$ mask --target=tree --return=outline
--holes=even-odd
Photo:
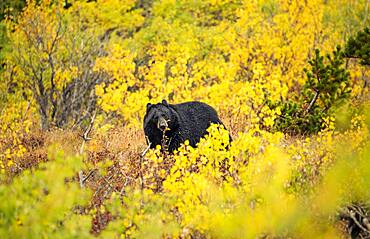
[[[52,125],[63,127],[72,122],[74,126],[78,125],[94,111],[96,106],[95,85],[102,81],[102,74],[97,73],[92,70],[96,58],[103,54],[103,43],[99,41],[98,37],[94,29],[89,27],[87,20],[83,18],[78,6],[65,10],[61,4],[51,4],[46,1],[38,4],[32,0],[17,20],[17,23],[7,21],[10,32],[9,36],[12,53],[7,56],[7,64],[9,81],[24,89],[29,91],[36,102],[40,116],[42,129],[47,129]]]
[[[346,57],[353,58],[359,58],[360,60],[360,64],[365,65],[370,65],[370,29],[366,27],[363,31],[359,31],[356,37],[350,37],[346,44],[345,51],[345,53]]]
[[[275,121],[275,128],[290,133],[317,133],[322,127],[323,119],[331,114],[332,109],[339,105],[342,101],[349,98],[351,90],[349,82],[349,74],[344,67],[344,55],[339,45],[331,55],[326,55],[326,63],[317,48],[315,52],[315,57],[309,61],[310,69],[304,69],[307,79],[304,85],[299,98],[295,101],[289,100],[283,103],[281,101],[272,107],[281,106],[281,113]]]

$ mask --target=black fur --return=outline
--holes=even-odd
[[[200,138],[207,134],[207,128],[213,123],[219,124],[223,125],[216,112],[212,107],[204,103],[195,101],[178,104],[168,104],[164,99],[162,103],[154,104],[148,103],[145,117],[144,118],[144,131],[146,136],[151,144],[151,148],[155,148],[156,146],[161,144],[163,136],[163,132],[159,129],[157,125],[159,118],[164,117],[168,124],[169,131],[165,131],[167,140],[166,144],[170,153],[179,148],[180,144],[184,143],[185,140],[189,140],[190,145],[195,148],[200,139]]]

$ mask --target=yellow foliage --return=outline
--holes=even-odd
[[[1,124],[0,133],[0,175],[4,174],[12,168],[15,159],[22,157],[26,151],[26,148],[22,145],[21,138],[29,132],[32,125],[32,121],[29,116],[32,115],[32,109],[29,103],[23,101],[15,103],[13,98],[9,100],[2,110],[2,114],[0,116],[0,126]]]
[[[335,15],[354,5],[359,12],[364,11],[365,2],[343,4],[340,9],[336,9],[337,2],[331,1],[327,3],[320,1],[237,1],[230,0],[226,1],[203,1],[199,2],[177,1],[159,1],[154,4],[152,11],[151,24],[143,28],[132,37],[114,43],[110,48],[108,56],[97,61],[95,70],[112,75],[113,82],[111,86],[103,85],[96,87],[103,110],[117,112],[122,115],[125,123],[136,127],[140,126],[146,102],[158,102],[164,99],[169,99],[173,102],[180,102],[192,100],[201,100],[214,106],[221,114],[230,120],[231,127],[243,130],[257,123],[270,128],[278,112],[269,110],[265,105],[268,100],[290,99],[297,96],[289,94],[289,89],[296,88],[303,84],[305,80],[303,68],[307,67],[307,59],[313,54],[315,47],[330,53],[334,47],[345,39],[344,32],[348,22],[338,23]],[[350,71],[354,82],[363,81],[364,77],[359,76],[364,69],[351,64]],[[352,95],[357,95],[363,89],[356,85]]]
[[[140,198],[126,201],[130,209],[144,207],[144,214],[138,213],[143,221],[136,221],[134,214],[124,220],[135,220],[139,236],[142,228],[156,226],[155,214],[164,211],[171,214],[174,218],[169,217],[161,222],[166,223],[175,219],[180,226],[169,235],[174,237],[196,232],[218,238],[255,238],[260,235],[291,236],[301,238],[316,238],[321,236],[338,237],[340,232],[335,230],[326,218],[340,206],[353,200],[352,194],[357,196],[358,200],[366,198],[365,194],[369,193],[368,189],[351,187],[346,189],[349,184],[345,180],[354,177],[351,181],[355,181],[362,177],[363,171],[354,176],[341,163],[334,161],[342,151],[337,148],[347,138],[356,139],[343,151],[361,154],[363,147],[369,147],[369,133],[363,119],[354,117],[351,128],[342,134],[334,133],[330,127],[319,134],[310,138],[304,138],[289,142],[282,133],[271,133],[257,129],[239,134],[238,138],[228,146],[228,132],[221,127],[214,125],[210,127],[208,136],[201,140],[197,148],[192,148],[185,143],[173,156],[163,155],[158,149],[148,152],[147,162],[150,166],[144,177],[145,183],[150,190],[143,190]],[[307,198],[301,197],[305,189],[314,189],[323,177],[328,182],[320,186],[318,191],[305,194]],[[327,174],[333,164],[342,169]],[[164,164],[172,162],[169,170],[163,169]],[[342,174],[344,178],[336,182],[330,182]],[[154,203],[159,203],[163,206],[151,208]],[[369,160],[363,159],[362,165]],[[349,163],[352,167],[356,167],[354,163]],[[362,166],[360,170],[367,170]]]
[[[362,110],[348,110],[348,123],[343,128],[337,127],[340,117],[323,118],[323,130],[314,135],[293,136],[271,130],[277,116],[281,114],[281,108],[268,108],[268,102],[296,99],[306,79],[304,70],[317,47],[324,53],[331,52],[335,45],[344,43],[346,38],[369,23],[367,16],[368,1],[276,0],[207,0],[203,1],[171,0],[146,1],[122,0],[73,1],[72,7],[66,9],[57,1],[30,1],[16,22],[6,21],[11,32],[10,40],[26,54],[8,53],[7,69],[0,75],[17,83],[18,88],[32,88],[27,63],[23,69],[17,64],[20,59],[26,62],[36,62],[45,76],[53,75],[57,90],[61,90],[74,80],[80,84],[85,72],[93,72],[108,79],[94,86],[98,106],[105,113],[119,116],[125,127],[136,132],[141,129],[146,104],[168,99],[172,103],[200,100],[213,106],[231,131],[234,141],[229,143],[229,133],[222,126],[212,125],[195,149],[187,141],[172,155],[161,151],[160,146],[138,159],[138,149],[144,148],[144,142],[129,142],[136,151],[117,150],[116,154],[127,160],[117,164],[138,163],[129,178],[134,178],[130,187],[122,186],[125,192],[117,195],[118,190],[107,183],[110,190],[104,197],[114,191],[106,203],[107,207],[101,205],[88,213],[112,213],[112,220],[101,236],[108,239],[117,236],[131,238],[186,238],[190,237],[225,238],[288,237],[297,238],[337,238],[340,234],[332,224],[332,217],[338,208],[354,201],[368,201],[370,193],[367,187],[370,173],[369,124]],[[27,103],[29,92],[25,91],[25,96],[7,92],[10,82],[0,82],[0,93],[8,96],[1,100],[0,131],[0,176],[16,167],[14,159],[22,157],[27,150],[20,139],[30,131],[36,110],[33,100]],[[350,106],[368,104],[370,89],[362,86],[368,80],[369,70],[352,60],[347,63],[352,88]],[[91,59],[85,69],[68,57],[71,45],[83,45],[95,42],[107,44],[99,48],[99,57]],[[48,53],[53,47],[53,38],[61,43],[55,53],[60,61],[53,72],[44,69],[41,65],[50,66]],[[104,134],[116,125],[105,124],[104,113],[96,116],[97,133]],[[51,207],[63,204],[63,197],[46,198],[40,207]],[[92,140],[87,149],[93,152],[100,151],[106,157],[107,153],[101,142]],[[70,192],[64,183],[64,175],[59,175],[58,187],[75,199],[77,188]],[[32,225],[25,211],[23,217],[12,218],[12,225],[16,228],[26,222]],[[40,43],[30,46],[23,45],[29,35],[40,36]],[[61,18],[67,23],[63,32],[68,38],[58,38],[58,24]],[[93,163],[103,171],[114,168],[116,162]],[[38,230],[48,226],[40,213]],[[34,200],[38,193],[30,189],[29,193]],[[53,178],[46,174],[43,179],[50,183]],[[81,227],[67,224],[66,227],[75,230]],[[76,54],[83,57],[87,52],[81,51]],[[46,91],[52,86],[45,84]],[[78,215],[73,215],[73,223]]]

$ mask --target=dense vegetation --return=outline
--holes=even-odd
[[[338,238],[342,237],[365,238],[370,237],[370,146],[369,137],[370,121],[369,62],[370,56],[369,1],[327,0],[298,1],[272,0],[241,1],[237,0],[120,0],[72,1],[43,0],[15,1],[4,0],[0,4],[0,202],[0,238],[186,238]],[[223,127],[211,126],[208,134],[194,149],[186,142],[176,153],[170,154],[159,149],[147,150],[142,124],[146,104],[160,102],[164,99],[173,104],[197,99],[215,107],[234,140],[229,146],[229,134]]]

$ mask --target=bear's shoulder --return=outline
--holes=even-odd
[[[170,105],[172,106],[179,107],[187,107],[198,106],[196,107],[201,106],[206,106],[208,105],[204,103],[199,101],[188,101],[190,102],[186,102],[177,104]]]
[[[169,106],[172,107],[177,113],[181,115],[194,114],[198,114],[202,115],[202,114],[206,113],[214,115],[217,115],[217,113],[215,109],[211,106],[205,103],[197,101],[189,101],[191,102],[187,102],[173,105]]]
[[[189,109],[187,108],[196,109],[212,109],[213,111],[213,107],[205,103],[198,101],[192,101],[188,102],[184,102],[184,103],[170,105],[171,108],[172,106],[175,110],[180,109]]]

